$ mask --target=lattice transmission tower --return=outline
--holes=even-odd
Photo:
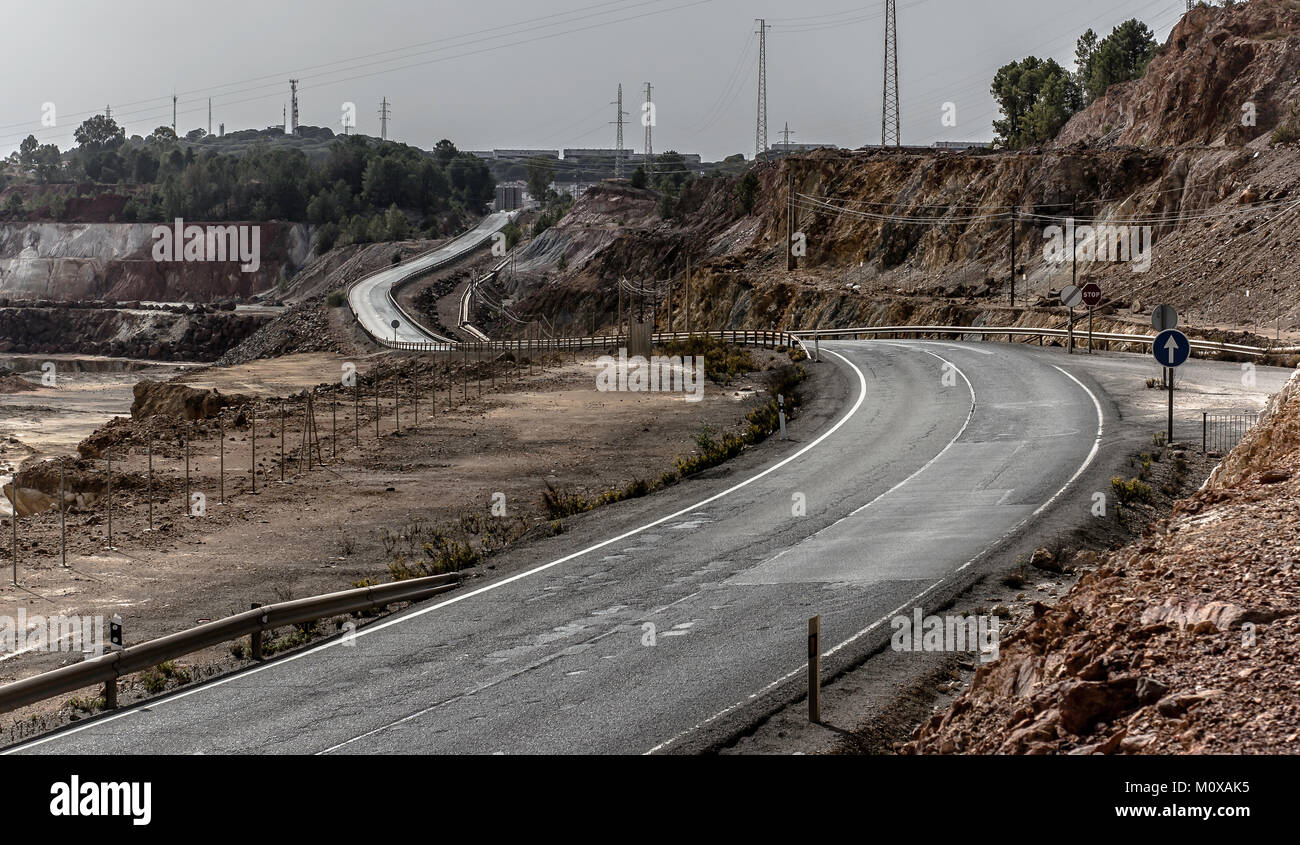
[[[892,142],[896,147],[901,145],[900,107],[899,102],[897,34],[896,29],[896,0],[885,0],[886,12],[884,39],[884,68],[882,114],[882,147],[888,146]]]
[[[768,133],[767,128],[767,71],[765,39],[766,30],[770,28],[764,19],[757,19],[759,31],[758,86],[755,145],[755,162],[760,156],[767,148]]]

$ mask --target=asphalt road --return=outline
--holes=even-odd
[[[934,600],[985,552],[1055,505],[1087,506],[1091,495],[1080,475],[1122,445],[1113,433],[1115,408],[1083,370],[1095,364],[1111,379],[1139,384],[1140,358],[1073,356],[1019,345],[879,342],[821,344],[846,389],[842,410],[765,464],[675,486],[664,493],[589,513],[568,533],[530,546],[528,565],[363,629],[347,644],[337,641],[66,730],[13,749],[41,753],[636,753],[680,750],[719,720],[741,720],[758,695],[775,691],[793,698],[803,684],[807,618],[820,613],[824,655],[875,648],[889,639],[888,619]],[[806,515],[796,515],[797,498],[806,501]]]
[[[358,320],[372,336],[403,342],[449,341],[449,339],[425,330],[421,326],[413,325],[397,308],[389,295],[393,285],[411,276],[419,275],[456,260],[483,245],[493,233],[503,228],[511,217],[512,212],[497,212],[487,216],[473,229],[441,247],[415,259],[371,275],[354,285],[349,292],[349,304]],[[401,324],[395,331],[391,326],[395,319]]]

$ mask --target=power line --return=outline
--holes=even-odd
[[[676,5],[589,24],[559,31],[424,60],[364,73],[338,76],[365,67],[402,61],[416,56],[446,52],[473,44],[496,40],[570,24],[590,16],[525,28],[518,31],[453,44],[433,50],[424,50],[408,55],[373,61],[324,73],[316,77],[305,77],[317,87],[363,79],[421,66],[464,58],[504,48],[516,47],[535,42],[662,14],[713,2],[713,0],[689,0]],[[317,69],[358,62],[369,57],[413,49],[406,47],[316,65],[305,69]],[[185,94],[206,92],[267,78],[283,79],[283,73],[193,90]],[[509,28],[520,28],[522,24],[554,17],[577,15],[582,9],[478,31],[485,32]],[[225,93],[229,96],[273,87],[279,91],[280,82],[262,84]],[[225,102],[226,106],[278,96],[277,90],[241,99]],[[144,121],[160,112],[156,106],[132,113]],[[36,126],[32,120],[4,126],[0,124],[0,129]],[[475,32],[424,43],[429,44],[452,40],[460,40]],[[630,8],[663,2],[665,0],[646,0],[631,5]],[[0,137],[0,141],[23,137],[24,132],[17,135]],[[34,130],[41,135],[49,135],[49,127]],[[603,15],[624,11],[626,8],[597,13]],[[598,8],[612,3],[601,3],[587,8]],[[139,104],[153,102],[153,98],[135,102]],[[87,117],[98,112],[84,112]],[[314,85],[303,85],[304,91]],[[73,118],[84,113],[74,113]]]

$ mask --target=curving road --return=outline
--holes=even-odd
[[[426,273],[457,260],[480,247],[509,222],[513,212],[497,212],[487,216],[474,228],[441,247],[404,263],[368,276],[352,286],[348,294],[349,305],[357,319],[371,336],[387,341],[412,342],[426,342],[432,340],[444,342],[456,342],[425,329],[409,320],[397,307],[391,296],[392,287],[406,279]],[[395,319],[400,324],[396,332],[391,325]]]
[[[334,642],[34,741],[14,751],[75,753],[636,752],[681,750],[694,737],[729,720],[744,720],[746,708],[763,692],[794,699],[803,681],[803,640],[808,616],[820,614],[827,663],[877,648],[889,638],[889,616],[934,602],[977,569],[977,559],[1054,503],[1091,495],[1076,480],[1098,457],[1108,405],[1075,374],[1083,362],[1019,345],[877,342],[821,344],[846,394],[843,407],[826,417],[779,459],[742,456],[732,471],[589,514],[564,535],[507,553],[498,570],[512,573],[360,630],[351,645]],[[792,515],[795,494],[807,500],[806,516]]]

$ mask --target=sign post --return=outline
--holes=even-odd
[[[1095,306],[1101,302],[1102,292],[1100,286],[1093,282],[1089,282],[1080,289],[1082,301],[1088,307],[1088,353],[1091,354],[1093,350],[1093,311]]]
[[[397,342],[397,331],[400,326],[400,321],[396,319],[392,320],[391,325],[394,331],[394,344],[398,343]]]
[[[1153,309],[1151,319],[1153,329],[1158,333],[1177,328],[1178,318],[1175,308],[1167,304],[1162,304]],[[1170,376],[1169,367],[1162,367],[1161,376],[1162,387],[1166,387]]]
[[[1074,308],[1078,306],[1082,301],[1082,293],[1079,288],[1074,285],[1069,285],[1062,289],[1060,296],[1062,304],[1070,309],[1070,316],[1068,326],[1068,333],[1067,352],[1072,355],[1074,343],[1074,335],[1073,331],[1074,321]]]
[[[1175,329],[1168,329],[1157,335],[1153,343],[1152,352],[1157,361],[1168,369],[1167,389],[1168,393],[1168,420],[1166,445],[1173,442],[1173,409],[1174,369],[1184,363],[1190,355],[1190,343],[1186,335]]]

